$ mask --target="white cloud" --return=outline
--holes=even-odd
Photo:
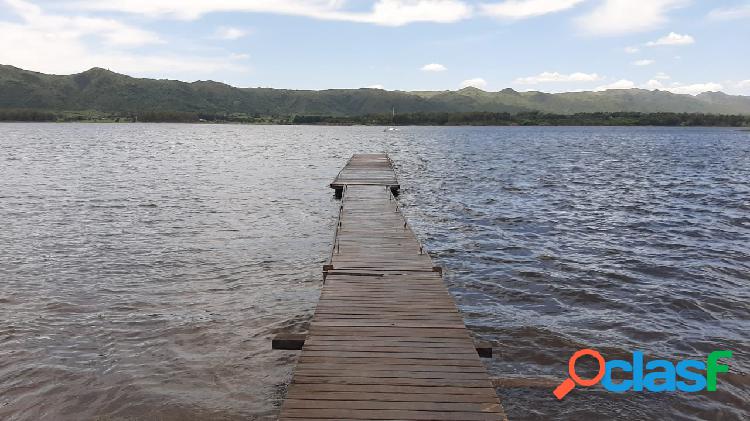
[[[473,9],[463,1],[457,0],[379,0],[374,3],[371,10],[363,12],[348,11],[345,7],[346,0],[216,0],[212,1],[198,0],[121,0],[117,1],[83,0],[64,0],[73,7],[96,11],[115,11],[159,17],[165,17],[188,20],[194,20],[206,14],[218,12],[237,12],[278,14],[302,16],[316,19],[357,22],[388,26],[399,26],[417,22],[449,23],[469,18]]]
[[[594,91],[603,91],[611,89],[631,89],[636,87],[635,83],[629,80],[622,79],[612,83],[605,85],[597,87]]]
[[[339,20],[344,20],[390,26],[399,26],[415,22],[424,22],[447,23],[454,22],[471,17],[471,8],[465,2],[453,0],[379,0],[374,6],[372,12],[363,14],[347,12],[331,15],[332,19]],[[338,4],[343,4],[343,1],[334,1]]]
[[[51,38],[80,38],[88,36],[95,37],[104,44],[117,47],[137,47],[150,44],[156,44],[165,42],[157,34],[124,24],[113,19],[75,16],[71,17],[45,14],[41,8],[28,1],[18,0],[5,0],[4,3],[8,6],[7,10],[20,17],[23,23],[4,22],[0,20],[0,25],[7,27],[18,25],[24,29],[34,31]],[[15,48],[24,48],[22,43]]]
[[[198,79],[220,72],[243,72],[247,68],[237,63],[237,57],[227,56],[182,56],[173,53],[161,54],[142,53],[142,48],[134,52],[129,48],[165,42],[154,33],[127,25],[113,19],[75,16],[61,16],[48,14],[39,7],[29,2],[20,0],[5,0],[6,10],[19,17],[19,21],[0,21],[0,63],[8,63],[25,69],[56,74],[76,73],[94,67],[101,67],[135,75]]]
[[[577,72],[569,74],[563,74],[556,72],[543,72],[538,75],[518,78],[513,82],[516,84],[520,84],[533,85],[543,83],[577,82],[588,82],[601,80],[604,79],[595,73],[587,73]]]
[[[655,61],[650,59],[640,59],[642,60],[637,60],[631,63],[634,65],[637,66],[647,66],[652,64],[656,62]]]
[[[482,78],[474,78],[466,80],[465,80],[461,82],[460,87],[463,88],[470,87],[474,87],[480,89],[485,89],[488,84],[486,80]]]
[[[689,45],[694,43],[695,41],[693,37],[689,35],[685,34],[679,34],[674,32],[670,32],[669,34],[655,41],[649,42],[645,45],[650,46],[679,45]]]
[[[642,86],[643,88],[651,90],[659,89],[663,89],[663,85],[659,80],[651,79]]]
[[[671,92],[677,94],[682,94],[697,95],[704,92],[713,91],[719,91],[723,90],[723,86],[720,84],[712,82],[686,85],[675,83],[669,85],[665,85],[660,81],[655,79],[651,79],[640,87],[651,90],[657,89]]]
[[[376,84],[372,85],[366,86],[367,89],[378,89],[383,90],[385,89],[384,85],[380,84]]]
[[[720,91],[724,89],[722,84],[711,82],[706,83],[701,83],[688,85],[674,84],[672,86],[666,87],[664,89],[674,93],[681,94],[697,95],[704,92]]]
[[[670,10],[681,7],[687,4],[689,0],[604,0],[599,6],[589,13],[577,19],[577,23],[584,32],[595,35],[620,35],[629,33],[646,31],[657,28],[668,21],[667,14]]]
[[[485,3],[479,6],[483,14],[495,17],[510,19],[520,19],[543,15],[558,12],[572,8],[585,0],[507,0],[500,3]]]
[[[658,72],[654,77],[654,79],[661,80],[668,80],[672,78],[667,74],[663,72]]]
[[[640,52],[640,48],[631,46],[629,46],[624,49],[625,52],[629,54],[634,54]]]
[[[721,8],[715,9],[710,12],[708,16],[710,19],[717,20],[732,20],[746,18],[750,18],[750,4],[742,5],[741,6],[725,8]]]
[[[240,28],[224,26],[217,28],[215,35],[216,38],[227,40],[236,40],[247,36],[250,32],[249,30]]]
[[[744,80],[734,83],[733,89],[733,93],[738,94],[749,95],[750,93],[750,79],[746,80]]]
[[[422,71],[429,72],[442,72],[447,70],[447,69],[444,65],[436,63],[425,64],[421,69]]]
[[[109,1],[91,0],[63,0],[71,9],[81,9],[95,11],[111,11],[145,15],[153,17],[164,17],[188,20],[194,20],[206,14],[217,12],[246,12],[267,13],[312,16],[336,11],[340,2],[325,0],[289,0],[285,1],[267,0],[216,0],[212,1],[198,0],[113,0]]]

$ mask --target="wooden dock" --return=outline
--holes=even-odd
[[[434,268],[430,257],[423,249],[401,213],[392,191],[399,184],[387,155],[368,155],[353,156],[330,187],[341,190],[342,200],[331,257],[324,269],[325,284],[280,415],[281,420],[317,419],[360,420],[505,420],[505,415],[468,331],[442,279],[440,269]]]
[[[392,163],[386,154],[355,154],[349,160],[339,173],[336,178],[330,185],[336,192],[336,196],[340,198],[345,187],[358,185],[381,186],[389,188],[393,193],[397,195],[400,186],[393,170]]]

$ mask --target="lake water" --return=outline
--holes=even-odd
[[[397,165],[403,208],[415,231],[441,266],[471,331],[498,344],[493,361],[485,361],[492,376],[565,376],[567,359],[578,348],[595,347],[609,358],[625,358],[633,350],[643,350],[649,359],[704,359],[713,349],[733,350],[729,374],[720,373],[717,393],[612,393],[597,389],[576,391],[558,403],[549,389],[519,388],[498,391],[511,420],[748,419],[750,409],[750,133],[724,129],[676,128],[404,128],[394,133],[375,127],[301,127],[198,125],[1,124],[0,137],[0,420],[223,420],[274,419],[293,370],[297,353],[270,350],[270,339],[277,331],[304,330],[317,302],[322,266],[330,246],[338,205],[327,185],[353,152],[389,152]]]

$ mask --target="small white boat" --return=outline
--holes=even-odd
[[[399,131],[399,129],[395,127],[388,127],[384,129],[384,133],[385,132]],[[395,123],[395,107],[393,107],[392,110],[392,123],[396,124]]]

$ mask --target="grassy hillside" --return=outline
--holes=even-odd
[[[187,82],[135,78],[98,68],[74,75],[50,75],[23,70],[10,66],[0,65],[0,109],[31,109],[47,111],[91,110],[106,113],[165,111],[218,114],[240,113],[246,115],[297,115],[354,116],[390,113],[394,107],[399,113],[474,112],[513,113],[533,111],[561,114],[606,112],[750,114],[750,97],[732,96],[715,92],[693,96],[637,89],[551,94],[540,92],[517,92],[509,88],[498,92],[487,92],[474,88],[466,88],[456,91],[424,92],[406,92],[371,89],[337,89],[317,91],[258,88],[238,88],[212,81]]]

